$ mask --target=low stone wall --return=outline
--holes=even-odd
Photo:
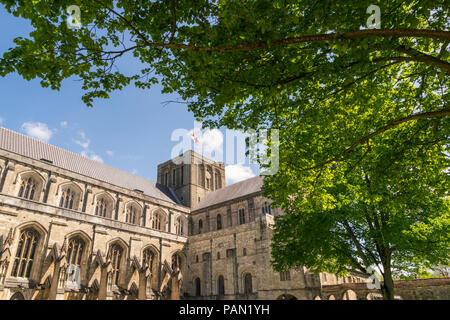
[[[441,278],[433,278],[410,280],[398,280],[394,281],[395,295],[395,299],[408,300],[450,300],[450,277],[445,277]],[[338,300],[355,298],[359,300],[376,299],[382,299],[381,291],[376,289],[369,289],[366,283],[345,283],[343,284],[322,286],[320,299],[327,300],[334,299]]]

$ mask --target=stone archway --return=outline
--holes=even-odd
[[[278,297],[277,298],[276,300],[299,300],[296,297],[290,294],[283,294]]]
[[[358,300],[357,295],[354,291],[349,289],[345,291],[342,297],[342,300]]]
[[[14,293],[11,297],[10,300],[25,300],[25,299],[22,293],[18,292]]]

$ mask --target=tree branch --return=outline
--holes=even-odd
[[[415,114],[396,120],[378,129],[372,133],[360,139],[347,148],[337,156],[323,162],[315,166],[307,168],[301,169],[299,171],[306,171],[315,169],[323,166],[327,164],[332,162],[337,161],[344,155],[348,153],[354,149],[359,145],[380,134],[394,127],[406,122],[420,119],[445,117],[450,115],[450,107],[442,110]]]

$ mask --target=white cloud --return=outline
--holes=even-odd
[[[62,121],[61,123],[60,121],[60,126],[64,128],[66,128],[68,126],[68,122],[66,121]]]
[[[101,157],[94,152],[88,148],[90,144],[90,139],[88,139],[85,133],[86,132],[81,131],[77,134],[79,134],[81,138],[80,140],[73,140],[76,144],[80,145],[83,149],[80,154],[83,156],[99,162],[103,163],[104,161]]]
[[[209,153],[216,152],[222,150],[223,146],[223,136],[222,132],[217,129],[212,129],[214,130],[207,129],[203,134],[201,139],[201,143],[203,147],[204,151]]]
[[[242,165],[243,164],[236,164],[234,165],[229,165],[225,167],[226,179],[227,185],[228,185],[241,181],[254,177],[255,175],[251,169],[250,167]]]
[[[52,130],[48,128],[47,124],[38,122],[24,122],[21,128],[27,135],[45,142],[48,142],[51,138],[53,134]]]
[[[102,163],[104,162],[102,158],[93,152],[88,150],[83,150],[80,154],[83,156]]]
[[[114,152],[109,150],[107,150],[106,153],[108,156],[113,157],[114,156]]]
[[[189,131],[188,134],[191,138],[196,138],[198,142],[195,142],[194,146],[194,150],[206,156],[207,156],[213,153],[217,153],[221,155],[223,152],[223,135],[221,131],[217,129],[207,129],[202,132],[200,128],[196,128]],[[194,137],[192,136],[194,133]]]
[[[89,147],[90,143],[90,139],[87,138],[85,133],[82,131],[78,133],[81,137],[81,140],[74,140],[75,143],[79,145],[84,149],[87,149]]]

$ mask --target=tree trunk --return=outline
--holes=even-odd
[[[390,266],[384,266],[384,281],[381,287],[382,292],[384,301],[385,300],[394,300],[394,284],[391,273]]]

